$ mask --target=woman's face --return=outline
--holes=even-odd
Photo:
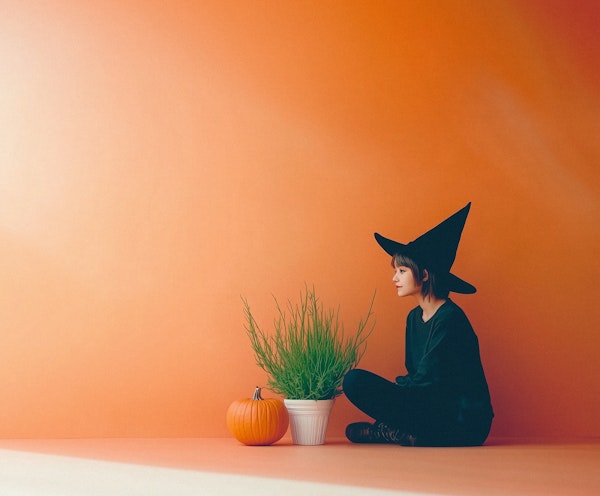
[[[421,294],[422,285],[417,282],[410,268],[402,265],[394,265],[394,272],[393,281],[396,285],[398,296],[415,296]]]

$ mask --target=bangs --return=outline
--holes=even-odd
[[[404,266],[410,268],[413,272],[418,274],[420,272],[418,264],[411,258],[407,256],[402,254],[396,253],[391,260],[391,264],[392,268],[399,266]]]

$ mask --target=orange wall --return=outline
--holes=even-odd
[[[471,200],[473,205],[455,265],[455,272],[478,286],[478,294],[454,298],[465,308],[478,332],[497,415],[492,436],[600,436],[600,322],[598,304],[600,109],[600,53],[596,30],[600,15],[596,2],[527,1],[447,2],[106,1],[90,3],[75,1],[22,2],[0,0],[0,237],[0,395],[0,437],[177,436],[224,436],[224,413],[231,400],[246,396],[266,379],[254,363],[244,332],[240,295],[245,295],[267,328],[274,312],[271,296],[296,297],[305,282],[314,283],[326,304],[339,307],[348,328],[354,327],[376,288],[377,325],[362,365],[391,378],[402,372],[403,319],[414,303],[395,297],[387,258],[372,239],[373,230],[407,242]],[[359,417],[342,396],[333,413],[330,434],[341,435],[346,422]]]

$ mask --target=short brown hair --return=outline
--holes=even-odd
[[[408,267],[412,272],[417,283],[421,285],[421,291],[423,296],[430,296],[432,295],[438,298],[444,299],[448,297],[449,293],[447,286],[444,282],[444,278],[440,277],[432,270],[427,267],[422,267],[412,258],[406,255],[396,253],[392,258],[391,263],[392,267],[403,266]],[[424,280],[424,270],[427,270],[428,276],[427,280]]]

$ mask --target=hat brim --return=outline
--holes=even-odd
[[[390,239],[383,236],[378,233],[373,233],[377,242],[383,249],[387,253],[391,256],[398,254],[407,256],[411,258],[418,258],[418,254],[411,248],[410,244],[403,244]],[[473,294],[478,290],[472,285],[449,272],[445,275],[446,279],[447,285],[449,291],[461,294]]]
[[[410,256],[416,255],[410,249],[408,245],[400,243],[390,239],[383,236],[378,233],[374,233],[374,236],[377,242],[384,250],[387,253],[391,256],[398,254]]]
[[[449,291],[461,294],[473,294],[477,291],[476,287],[469,283],[459,278],[450,272],[447,277],[448,277],[448,287]]]

